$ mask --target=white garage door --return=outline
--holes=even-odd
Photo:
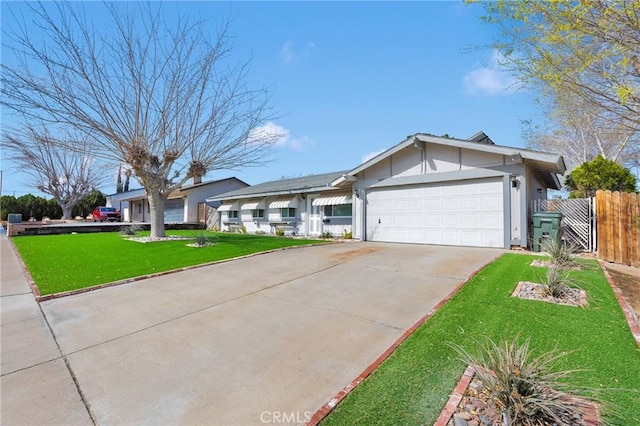
[[[170,199],[166,200],[165,204],[164,219],[165,223],[184,223],[184,202],[183,198],[178,198],[176,199]]]
[[[367,239],[371,241],[416,243],[446,245],[491,247],[504,247],[503,200],[503,182],[501,177],[469,181],[461,181],[400,187],[372,188],[367,192],[366,221],[366,229]]]

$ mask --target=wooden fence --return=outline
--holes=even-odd
[[[640,266],[640,195],[633,193],[625,193],[606,191],[596,191],[596,209],[598,258],[605,261],[634,266]]]

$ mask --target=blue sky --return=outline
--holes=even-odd
[[[370,155],[388,148],[403,140],[408,135],[420,132],[466,138],[483,129],[497,144],[519,147],[523,146],[521,120],[539,118],[540,112],[532,93],[514,90],[513,78],[499,69],[495,52],[487,48],[477,48],[495,41],[496,29],[479,21],[480,7],[455,2],[183,2],[178,5],[181,11],[209,17],[212,28],[226,17],[232,16],[230,32],[235,38],[234,59],[241,62],[251,58],[249,82],[252,87],[268,87],[272,92],[271,106],[279,117],[266,125],[278,128],[287,135],[278,144],[268,164],[263,167],[213,172],[207,175],[205,180],[236,176],[250,184],[283,178],[354,168]],[[28,186],[26,178],[3,160],[3,194],[38,193]],[[5,9],[24,10],[20,4],[2,2],[2,27],[9,29],[12,21]],[[113,183],[100,188],[107,194],[115,191],[115,169]],[[100,3],[85,3],[86,11],[100,10]]]

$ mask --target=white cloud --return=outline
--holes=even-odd
[[[375,157],[380,154],[384,152],[387,149],[381,149],[381,150],[370,152],[363,155],[362,158],[361,162],[364,163]]]
[[[298,138],[293,138],[289,129],[270,121],[252,131],[249,137],[249,141],[258,140],[262,141],[267,140],[272,140],[275,147],[287,148],[296,151],[302,151],[309,145],[313,144],[312,140],[306,136]]]
[[[316,48],[314,42],[308,42],[304,48],[298,49],[295,45],[293,41],[288,41],[280,48],[280,61],[286,65],[290,65],[294,63],[299,62],[304,59],[310,56],[312,49]]]
[[[504,57],[498,51],[494,50],[488,64],[482,66],[466,73],[464,77],[464,84],[470,94],[504,95],[514,93],[520,87],[517,80],[511,76],[503,66]]]

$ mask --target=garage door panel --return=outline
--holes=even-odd
[[[477,181],[451,182],[418,186],[371,189],[367,194],[367,239],[374,241],[405,242],[433,244],[475,246],[503,247],[504,243],[503,183],[501,178],[491,178]]]
[[[446,227],[454,228],[458,227],[461,219],[459,214],[448,214],[442,217],[442,225]]]
[[[479,228],[481,219],[480,215],[476,214],[463,214],[461,215],[460,216],[460,224],[461,228]]]
[[[463,210],[470,211],[477,211],[480,209],[481,205],[480,200],[479,201],[477,197],[465,197],[461,199],[461,206]]]
[[[495,214],[487,214],[480,217],[481,221],[481,227],[485,229],[495,229],[501,227],[503,220],[501,215]]]
[[[480,231],[461,231],[461,238],[470,246],[481,246],[482,244],[482,236]]]

